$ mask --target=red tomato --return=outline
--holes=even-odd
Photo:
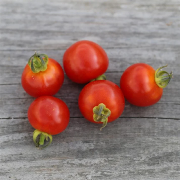
[[[46,68],[48,68],[43,71],[37,72],[33,72],[34,68],[33,71],[30,64],[28,64],[26,65],[24,70],[22,74],[21,82],[24,89],[28,94],[34,97],[37,97],[47,95],[52,95],[56,94],[62,85],[64,80],[64,73],[62,68],[60,64],[56,61],[50,58],[48,58],[48,60]],[[37,61],[36,54],[30,58],[35,58],[36,62]]]
[[[63,59],[63,63],[64,69],[68,77],[73,81],[77,83],[86,83],[94,79],[103,74],[107,70],[109,62],[106,52],[104,51],[102,47],[95,43],[90,41],[84,40],[77,42],[69,47],[64,54]]]
[[[43,96],[39,97],[33,101],[28,110],[28,118],[31,125],[37,130],[34,131],[37,131],[38,129],[39,134],[44,135],[44,138],[51,137],[52,139],[51,135],[55,135],[60,133],[65,130],[68,125],[70,116],[69,110],[66,104],[61,100],[57,98],[50,96]],[[36,137],[33,136],[34,141],[37,146],[39,145],[39,143],[37,139],[37,135]]]
[[[107,122],[111,122],[117,119],[122,113],[124,109],[125,103],[123,94],[121,90],[117,85],[110,81],[106,80],[97,80],[99,81],[94,81],[87,84],[82,90],[79,96],[79,102],[78,100],[80,110],[83,116],[88,120],[94,123],[103,123],[103,127],[105,126]],[[100,110],[102,103],[106,106],[104,111],[103,109]],[[102,118],[104,117],[106,118],[106,114],[108,114],[106,121],[105,119]],[[107,113],[108,109],[110,112],[110,114]],[[100,116],[97,118],[98,114]],[[97,119],[99,118],[100,120]]]
[[[28,110],[28,118],[30,123],[34,128],[39,130],[40,131],[45,132],[52,135],[58,134],[66,129],[67,126],[69,122],[70,115],[69,110],[66,104],[61,100],[55,97],[51,96],[41,96],[33,101]]]
[[[126,99],[132,104],[138,106],[148,106],[152,105],[156,103],[160,100],[163,93],[163,89],[169,82],[172,76],[172,72],[170,74],[165,71],[161,71],[162,68],[167,67],[165,66],[160,68],[155,71],[150,65],[142,63],[138,63],[132,65],[125,70],[120,80],[120,86]]]

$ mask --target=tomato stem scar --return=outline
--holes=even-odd
[[[98,104],[100,105],[94,107],[93,110],[93,118],[95,122],[102,122],[103,124],[103,126],[99,129],[101,130],[106,126],[108,121],[108,117],[110,116],[111,112],[107,107],[106,109],[106,106],[102,103]]]
[[[101,75],[96,78],[91,80],[90,82],[98,80],[106,80],[106,78],[105,74],[103,74]]]
[[[157,85],[161,88],[165,88],[167,86],[170,81],[172,77],[172,72],[168,73],[168,72],[161,70],[166,67],[168,66],[166,65],[164,66],[163,66],[159,68],[155,71],[155,81]]]
[[[45,71],[47,68],[48,60],[48,56],[45,54],[39,54],[35,52],[35,54],[29,58],[31,59],[28,60],[28,64],[31,69],[34,73],[39,73],[41,71]]]
[[[50,145],[52,141],[52,135],[51,135],[47,133],[42,132],[36,129],[33,134],[33,140],[37,148],[38,146],[41,150],[42,149]]]

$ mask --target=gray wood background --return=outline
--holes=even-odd
[[[0,180],[30,180],[34,179],[43,180],[180,180],[180,82],[180,0],[72,0],[39,0],[35,1],[27,0],[0,0]],[[83,86],[73,83],[65,75],[65,82],[56,96],[65,101],[70,109],[71,115],[69,126],[64,132],[53,137],[53,143],[46,149],[40,150],[35,147],[32,140],[33,129],[27,120],[27,111],[30,104],[34,99],[24,92],[21,86],[21,73],[29,58],[35,51],[44,53],[62,63],[62,57],[65,50],[73,43],[83,39],[91,40],[103,46],[108,55],[110,64],[106,74],[108,79],[119,85],[119,80],[124,70],[133,63],[142,62],[149,64],[155,68],[168,64],[167,70],[173,71],[174,77],[164,92],[162,99],[156,104],[150,107],[142,108],[133,106],[126,102],[125,109],[121,117],[107,126],[103,131],[99,131],[99,126],[91,123],[84,119],[80,113],[77,103],[79,94]]]

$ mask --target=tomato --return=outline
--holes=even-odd
[[[106,80],[97,80],[99,81],[94,81],[89,83],[84,87],[80,93],[78,102],[80,111],[85,118],[91,122],[96,123],[103,123],[103,125],[101,129],[106,126],[107,122],[111,122],[117,119],[122,113],[124,109],[125,103],[124,97],[122,92],[120,88],[114,83],[110,81]]]
[[[64,69],[68,77],[73,81],[77,83],[86,83],[102,75],[107,70],[109,62],[106,52],[104,51],[102,47],[95,43],[90,41],[84,40],[77,42],[69,47],[65,52],[63,58],[63,63]]]
[[[47,95],[53,95],[57,93],[62,85],[64,80],[64,73],[62,68],[60,64],[56,61],[52,59],[47,57],[47,55],[41,54],[34,54],[30,59],[28,63],[25,67],[23,71],[21,80],[22,86],[26,92],[30,95],[34,97],[37,97]]]
[[[150,65],[143,63],[138,63],[132,65],[125,70],[121,77],[120,82],[120,86],[126,99],[132,104],[138,106],[148,106],[152,105],[156,103],[160,100],[163,93],[163,88],[166,87],[172,77],[172,73],[167,73],[166,71],[162,71],[162,68],[167,67],[165,66],[159,68],[155,71]]]
[[[28,110],[28,117],[30,124],[37,130],[35,130],[33,138],[36,145],[39,146],[39,143],[42,143],[43,146],[45,139],[49,138],[51,142],[52,140],[52,136],[50,135],[55,135],[60,133],[65,130],[68,125],[70,116],[69,110],[66,104],[61,100],[52,96],[41,96],[34,100],[31,104]],[[41,136],[43,142],[38,142],[38,138],[39,134]]]

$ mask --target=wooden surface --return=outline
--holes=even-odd
[[[0,7],[0,123],[0,180],[30,180],[34,179],[43,180],[179,180],[180,176],[180,69],[180,0],[152,0],[148,1],[142,0],[59,0],[40,0],[36,1],[24,0],[0,0]],[[52,58],[58,60],[62,66],[62,57],[65,50],[73,43],[83,39],[91,40],[101,45],[107,52],[110,62],[106,75],[108,79],[119,85],[119,79],[125,69],[133,63],[142,62],[149,64],[155,68],[168,64],[167,70],[173,71],[174,76],[168,87],[164,91],[162,99],[154,106],[143,108],[133,106],[126,102],[125,109],[121,117],[107,126],[103,131],[99,131],[99,126],[91,123],[84,119],[80,113],[77,103],[79,94],[83,86],[73,83],[65,75],[65,82],[56,96],[65,101],[70,109],[71,117],[68,128],[62,133],[53,137],[51,146],[41,151],[35,147],[32,140],[33,129],[27,120],[27,111],[30,104],[34,99],[25,93],[21,86],[21,73],[29,58],[35,51],[48,54]]]

